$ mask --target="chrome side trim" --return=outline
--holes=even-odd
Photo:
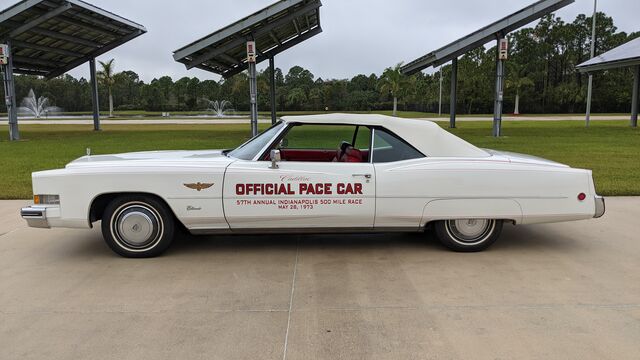
[[[343,228],[335,227],[330,228],[246,228],[224,229],[189,229],[189,232],[194,235],[225,235],[234,234],[239,235],[284,234],[337,234],[348,233],[352,234],[363,233],[382,233],[405,232],[419,232],[424,231],[424,228],[418,227],[389,227],[375,228],[367,227],[363,228],[353,227],[347,227]]]
[[[28,227],[41,228],[50,228],[49,224],[46,217],[46,207],[36,206],[29,206],[31,207],[22,208],[20,212],[22,218],[27,221]]]
[[[605,213],[606,210],[605,201],[604,197],[600,196],[595,196],[595,206],[596,210],[595,213],[594,218],[598,218],[602,217]]]

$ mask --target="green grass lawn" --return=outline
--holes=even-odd
[[[249,137],[248,125],[104,125],[101,132],[92,132],[92,125],[22,125],[20,134],[24,140],[18,142],[0,141],[0,153],[2,157],[0,164],[0,199],[18,199],[31,197],[30,172],[63,167],[66,163],[85,154],[87,146],[91,148],[93,154],[101,154],[121,152],[170,149],[209,149],[234,147]],[[593,169],[599,194],[608,195],[640,195],[640,129],[631,129],[626,121],[592,121],[592,128],[586,129],[581,121],[515,121],[502,123],[504,137],[497,139],[490,136],[490,122],[471,122],[459,123],[459,127],[451,132],[481,147],[520,152],[540,156],[576,167]],[[7,136],[7,126],[1,125],[0,130],[4,140]],[[447,126],[447,122],[441,122],[441,126]]]

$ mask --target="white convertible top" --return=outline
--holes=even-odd
[[[280,118],[287,123],[332,124],[344,124],[368,126],[379,126],[388,129],[409,143],[425,155],[431,157],[490,157],[489,153],[459,138],[443,129],[436,123],[426,120],[407,119],[375,114],[348,114],[337,113],[331,114],[300,116],[287,116]]]

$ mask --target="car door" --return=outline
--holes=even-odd
[[[336,147],[344,140],[356,143],[356,135],[349,135],[349,129],[333,127],[318,135],[310,129],[294,132],[290,131],[285,138],[289,143],[287,150],[293,158],[304,161],[279,161],[276,168],[262,154],[259,160],[238,160],[228,167],[225,175],[223,200],[226,217],[231,229],[284,229],[307,230],[346,228],[355,229],[373,229],[375,212],[375,174],[373,165],[369,160],[369,132],[360,131],[363,156],[361,162],[338,162],[319,155],[329,151],[328,146]],[[356,127],[350,127],[351,133]],[[306,159],[303,153],[308,153]]]

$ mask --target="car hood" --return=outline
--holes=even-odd
[[[208,150],[186,151],[181,150],[179,151],[157,151],[137,152],[102,155],[94,155],[84,156],[73,161],[66,166],[66,168],[73,168],[100,165],[134,165],[136,166],[145,164],[154,165],[170,163],[177,161],[181,163],[199,163],[205,161],[224,162],[229,163],[234,161],[223,154],[223,150]]]
[[[569,167],[568,165],[562,164],[557,162],[542,158],[530,155],[512,152],[492,150],[493,149],[483,149],[488,152],[493,156],[497,156],[502,157],[506,159],[512,163],[522,163],[529,164],[550,166],[559,167]]]

